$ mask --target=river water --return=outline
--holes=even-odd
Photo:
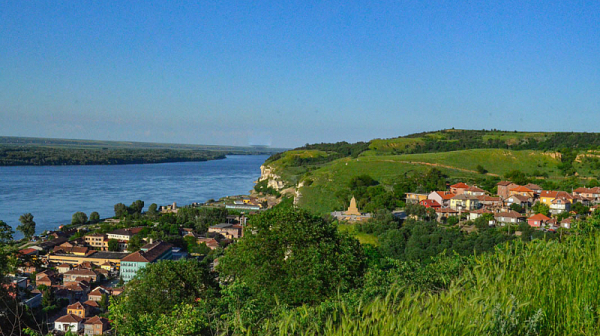
[[[19,224],[18,216],[29,212],[33,214],[36,224],[36,233],[54,229],[59,225],[70,223],[72,214],[78,211],[82,211],[89,215],[93,211],[99,212],[101,218],[114,216],[114,205],[119,202],[128,205],[139,198],[145,202],[145,210],[152,203],[166,205],[175,202],[179,205],[184,205],[232,195],[247,194],[253,187],[253,182],[259,178],[261,164],[269,157],[264,155],[238,155],[219,160],[200,162],[168,163],[161,164],[77,166],[36,166],[0,167],[0,218],[14,228]],[[15,238],[21,238],[21,234],[17,233]]]

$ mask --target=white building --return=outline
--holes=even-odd
[[[83,323],[82,325],[83,318],[76,315],[71,314],[67,314],[59,318],[54,322],[55,326],[54,325],[55,330],[65,332],[69,331],[77,333],[83,329]]]

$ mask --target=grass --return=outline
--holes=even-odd
[[[474,268],[465,270],[461,276],[450,285],[449,289],[437,294],[406,288],[395,288],[386,296],[356,306],[340,302],[329,308],[327,321],[323,324],[303,324],[293,318],[281,318],[278,327],[278,334],[285,335],[515,335],[600,335],[600,296],[598,290],[600,283],[600,234],[589,236],[574,236],[561,243],[557,241],[536,241],[526,244],[518,241],[504,245],[494,253],[477,257]]]
[[[380,245],[376,236],[371,234],[356,232],[355,228],[355,224],[340,224],[337,229],[341,232],[346,232],[357,239],[358,239],[361,244],[370,244],[376,246]]]

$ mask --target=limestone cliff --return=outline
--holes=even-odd
[[[267,186],[272,188],[278,191],[282,190],[284,188],[285,184],[281,177],[281,176],[278,175],[274,173],[274,169],[272,167],[263,165],[260,167],[261,173],[261,175],[257,182],[260,182],[266,180],[267,180]]]

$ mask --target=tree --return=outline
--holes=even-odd
[[[100,299],[99,305],[102,310],[102,311],[106,311],[108,309],[109,305],[109,297],[107,293],[103,293],[101,296],[101,301]]]
[[[144,243],[141,238],[139,234],[135,234],[137,235],[133,235],[128,242],[128,245],[127,250],[130,252],[135,252],[139,250],[143,245]]]
[[[479,174],[486,174],[488,171],[481,165],[477,165],[476,169]]]
[[[128,208],[129,213],[134,214],[141,214],[142,211],[144,207],[144,202],[141,200],[137,200],[131,204]]]
[[[4,222],[5,221],[0,220],[0,244],[6,244],[13,240],[13,236],[14,232],[10,226]]]
[[[225,255],[219,259],[220,279],[235,279],[246,284],[253,296],[247,299],[260,298],[265,304],[274,304],[278,299],[281,304],[297,305],[319,302],[339,291],[343,292],[355,287],[359,283],[366,266],[365,256],[358,241],[337,231],[337,226],[331,222],[302,210],[285,207],[271,210],[251,217],[244,237],[227,249]]]
[[[86,224],[88,220],[88,218],[86,214],[82,212],[77,212],[73,214],[71,224]]]
[[[198,301],[210,303],[218,294],[218,284],[215,273],[210,271],[208,264],[200,262],[194,259],[183,259],[176,261],[162,260],[158,262],[149,264],[139,270],[134,279],[127,284],[126,295],[119,296],[111,299],[109,311],[116,330],[121,334],[138,334],[146,328],[139,328],[149,322],[153,325],[164,315],[171,315],[173,309],[179,305],[186,304],[193,305]]]
[[[447,224],[451,225],[455,225],[458,224],[459,220],[460,219],[456,216],[449,216],[447,220]]]
[[[537,214],[542,214],[546,216],[549,216],[550,214],[549,210],[549,206],[541,202],[537,202],[537,203],[533,205],[532,210]]]
[[[115,217],[120,218],[121,218],[125,217],[128,213],[128,209],[126,205],[122,203],[118,203],[117,205],[116,203],[114,207]]]
[[[55,297],[51,288],[50,288],[45,287],[42,291],[42,305],[44,308],[48,308],[54,306],[56,303]]]
[[[95,211],[90,214],[89,221],[91,224],[95,224],[99,222],[100,221],[100,217],[98,212]]]
[[[156,203],[152,203],[149,207],[147,211],[146,210],[146,215],[151,218],[153,219],[157,217],[158,215],[158,207]]]
[[[20,216],[19,220],[21,224],[17,226],[17,230],[23,233],[24,237],[28,240],[30,240],[33,236],[35,234],[35,230],[36,224],[33,220],[34,216],[30,213],[27,213]]]
[[[509,208],[514,211],[521,213],[524,210],[522,206],[516,203],[512,203]]]
[[[108,242],[108,250],[111,251],[119,251],[119,244],[118,240],[114,239],[110,239]]]

